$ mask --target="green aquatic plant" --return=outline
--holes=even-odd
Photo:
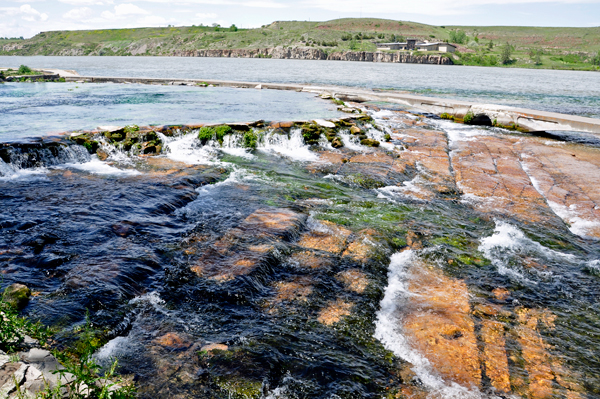
[[[198,139],[203,143],[201,144],[206,144],[210,140],[215,139],[221,144],[223,143],[223,139],[225,135],[232,133],[233,129],[227,125],[221,125],[217,126],[208,126],[202,127],[199,131],[198,135]]]
[[[474,121],[475,117],[474,113],[471,111],[469,111],[463,118],[463,122],[466,124],[470,124]]]
[[[243,137],[243,145],[245,148],[256,149],[258,141],[258,136],[253,130],[249,130],[251,131],[246,132]]]
[[[454,120],[454,116],[448,113],[444,112],[445,113],[440,114],[440,117],[441,119]]]

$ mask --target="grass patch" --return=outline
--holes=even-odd
[[[72,381],[66,384],[59,382],[58,386],[52,387],[48,386],[36,394],[35,399],[134,399],[136,390],[135,386],[116,374],[118,362],[114,361],[109,368],[102,373],[102,369],[93,358],[93,354],[103,343],[99,337],[94,331],[88,317],[83,327],[76,332],[79,337],[76,344],[71,348],[64,351],[53,350],[53,354],[66,369],[54,372],[62,377],[72,373]],[[50,329],[38,322],[32,322],[20,316],[16,308],[9,302],[5,300],[4,293],[0,299],[0,316],[3,320],[0,324],[0,349],[10,354],[25,349],[23,345],[26,335],[35,339],[44,347],[48,347],[49,340],[53,334]],[[30,398],[29,394],[25,392],[22,387],[17,387],[16,398],[21,399]],[[14,361],[18,362],[20,360],[15,356]]]

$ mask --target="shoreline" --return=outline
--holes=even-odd
[[[361,102],[386,102],[411,107],[449,119],[474,125],[495,126],[526,132],[555,131],[566,131],[588,133],[600,136],[600,119],[543,111],[490,104],[482,104],[473,102],[442,98],[430,97],[391,91],[379,92],[372,89],[362,89],[349,87],[328,85],[312,85],[254,82],[220,80],[152,78],[106,77],[74,76],[72,71],[64,72],[57,69],[44,69],[48,71],[57,74],[68,82],[86,83],[137,83],[144,84],[206,86],[242,88],[285,90],[314,93],[321,96],[337,98],[344,101]]]

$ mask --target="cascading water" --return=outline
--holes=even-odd
[[[380,141],[380,147],[367,147],[341,123],[334,131],[345,145],[335,149],[323,133],[314,145],[307,145],[301,128],[263,128],[236,132],[201,143],[197,129],[161,129],[158,144],[139,139],[136,151],[124,151],[127,136],[114,143],[98,137],[106,162],[79,146],[57,144],[56,153],[13,151],[16,164],[49,169],[41,181],[1,180],[0,255],[4,284],[23,281],[36,292],[25,312],[61,330],[56,339],[69,346],[88,311],[103,344],[94,357],[103,366],[118,358],[122,373],[136,375],[141,398],[199,397],[204,398],[444,398],[533,397],[544,389],[548,398],[598,396],[600,364],[590,351],[600,341],[597,302],[600,249],[596,240],[575,235],[546,202],[542,185],[534,182],[540,171],[520,167],[524,151],[534,152],[545,146],[533,138],[496,129],[476,128],[412,115],[401,111],[379,111],[370,122],[351,121],[369,138]],[[1,159],[0,174],[13,174],[13,165]],[[149,146],[162,146],[162,152],[142,153]]]

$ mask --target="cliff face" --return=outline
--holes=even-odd
[[[196,57],[216,57],[239,58],[264,58],[287,59],[320,60],[352,61],[371,62],[408,63],[425,64],[454,65],[450,58],[440,55],[415,55],[408,53],[394,53],[353,51],[335,52],[328,54],[321,50],[309,47],[296,47],[290,48],[276,47],[274,48],[257,49],[207,50],[175,51],[173,56]]]
[[[126,47],[124,55],[164,55],[188,57],[215,57],[238,58],[262,58],[285,59],[316,60],[352,61],[373,62],[403,63],[453,65],[452,59],[441,55],[416,55],[402,52],[382,52],[348,51],[327,53],[318,48],[310,47],[285,47],[281,46],[269,48],[255,49],[208,49],[186,50],[175,49],[168,53],[159,53],[157,47],[146,44],[135,43]],[[84,46],[66,47],[46,54],[38,51],[27,51],[27,45],[11,43],[0,47],[0,50],[6,53],[16,51],[16,55],[43,55],[70,56],[81,56],[92,55],[96,56],[107,55],[122,55],[109,48],[97,48],[90,52]]]

